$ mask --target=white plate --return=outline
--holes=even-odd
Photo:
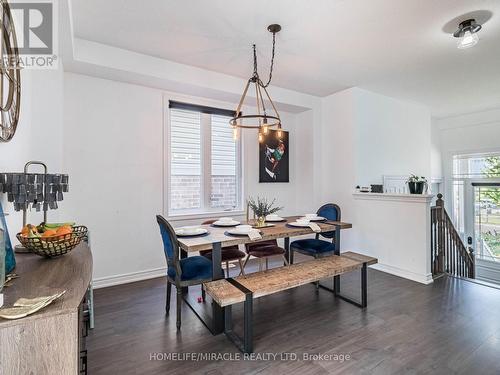
[[[212,224],[216,226],[226,227],[230,227],[238,225],[240,225],[240,223],[239,221],[223,222],[217,221]]]
[[[204,234],[208,233],[208,230],[204,228],[198,228],[195,230],[189,230],[187,233],[186,230],[183,228],[179,228],[175,230],[176,235],[179,236],[195,236]]]
[[[326,218],[319,216],[318,216],[314,218],[309,218],[307,219],[314,222],[315,221],[321,221],[326,220]]]
[[[285,221],[285,219],[280,217],[275,217],[271,218],[266,218],[265,221],[270,222],[280,222]]]
[[[310,223],[304,224],[296,222],[291,222],[289,223],[288,224],[295,227],[309,227]]]

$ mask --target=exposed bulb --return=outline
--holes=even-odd
[[[268,134],[268,127],[269,126],[265,125],[261,128],[263,128],[263,134],[266,135]]]
[[[277,131],[277,136],[280,140],[282,137],[282,131],[280,127]]]
[[[258,139],[260,144],[261,143],[263,142],[263,137],[262,133],[259,132]]]
[[[457,47],[460,49],[464,49],[472,47],[477,44],[479,39],[477,33],[472,33],[469,31],[465,31],[464,35],[460,38],[459,39],[457,43]]]
[[[234,127],[233,130],[233,140],[236,141],[238,140],[238,128]]]

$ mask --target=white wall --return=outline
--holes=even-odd
[[[72,187],[67,197],[66,216],[89,227],[90,231],[94,262],[94,277],[102,277],[160,268],[165,265],[161,251],[155,215],[162,211],[162,188],[163,184],[162,153],[163,116],[162,111],[162,92],[158,90],[65,73],[64,136],[63,162],[64,168],[70,175]]]
[[[22,84],[21,97],[20,118],[16,134],[9,143],[0,143],[0,172],[22,172],[26,162],[33,160],[39,160],[45,162],[52,173],[61,173],[62,159],[62,128],[63,70],[61,65],[58,70],[32,70],[26,69],[21,72],[21,80]],[[14,212],[12,203],[7,202],[6,194],[0,194],[0,199],[4,209],[8,213],[7,222],[12,241],[16,243],[15,234],[20,231],[22,224],[22,212]],[[43,219],[42,213],[28,212],[28,221],[39,224]],[[49,212],[49,218],[57,221],[59,216],[59,210]],[[66,201],[64,201],[59,205],[63,207]],[[32,171],[37,171],[36,167],[33,167]]]
[[[441,180],[443,177],[442,160],[441,137],[439,128],[435,120],[433,120],[431,126],[431,173],[430,177],[434,180]]]
[[[376,183],[382,184],[382,175],[407,175],[412,173],[429,178],[431,174],[431,116],[428,108],[418,104],[387,97],[364,90],[355,89],[356,109],[356,145],[357,149],[356,170],[356,184],[362,186]]]
[[[399,202],[396,208],[392,209],[387,201],[379,202],[385,209],[373,206],[373,201],[366,202],[353,199],[353,193],[356,185],[367,185],[375,183],[382,183],[382,175],[406,175],[413,173],[429,177],[431,173],[431,117],[428,109],[417,104],[398,100],[355,88],[351,88],[322,99],[322,113],[321,130],[322,154],[321,197],[323,202],[333,202],[340,205],[342,212],[342,220],[353,223],[353,229],[342,231],[342,248],[368,253],[381,258],[389,266],[401,269],[414,266],[411,262],[406,265],[391,260],[387,253],[396,234],[401,237],[410,239],[414,237],[414,225],[408,225],[398,226],[396,221],[413,224],[418,220],[420,224],[426,219],[425,208],[418,210],[420,218],[412,218],[413,206],[402,208],[407,202]],[[420,242],[415,246],[425,255],[429,244],[425,243],[424,236],[419,236]],[[427,278],[422,271],[422,277],[413,279],[421,281]],[[379,230],[382,222],[387,226],[383,231]],[[419,271],[406,269],[408,275]]]
[[[102,286],[120,275],[141,272],[138,276],[162,274],[165,265],[161,242],[155,218],[156,214],[163,212],[164,202],[164,168],[163,161],[164,109],[170,99],[182,100],[199,104],[233,108],[235,104],[219,102],[173,93],[166,93],[160,90],[70,73],[65,73],[65,91],[64,120],[65,125],[63,158],[64,168],[70,175],[73,187],[69,193],[65,215],[90,227],[94,262],[94,276]],[[308,204],[303,198],[311,195],[311,182],[302,173],[311,169],[311,159],[302,156],[301,149],[310,154],[312,135],[298,124],[296,115],[281,112],[284,129],[290,131],[290,184],[258,184],[258,141],[256,131],[244,131],[243,143],[244,161],[244,195],[263,195],[271,198],[276,197],[278,204],[285,206],[284,214],[296,214]],[[174,225],[185,225],[186,221],[176,221]]]

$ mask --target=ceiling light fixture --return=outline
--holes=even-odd
[[[482,26],[476,23],[475,19],[469,19],[461,22],[460,21],[459,28],[453,35],[455,37],[459,39],[456,46],[460,49],[464,49],[469,48],[477,44],[479,40],[477,32],[481,30]]]
[[[242,128],[259,129],[259,141],[262,141],[263,137],[262,134],[267,134],[270,128],[277,128],[281,131],[281,122],[279,114],[267,90],[272,78],[275,53],[275,40],[276,34],[281,30],[281,26],[277,24],[273,24],[268,26],[267,30],[273,34],[272,51],[269,76],[267,83],[265,85],[260,78],[258,72],[257,62],[256,45],[253,45],[253,60],[254,70],[252,75],[246,85],[239,103],[236,109],[235,116],[229,122],[233,129],[233,138],[238,139],[238,129]],[[257,110],[257,114],[249,114],[243,115],[241,111],[251,84],[255,85],[256,104]],[[271,115],[266,108],[265,100],[269,101],[272,110]],[[283,133],[279,130],[278,136]]]

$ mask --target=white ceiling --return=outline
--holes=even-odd
[[[419,102],[430,106],[434,115],[439,117],[500,106],[500,0],[285,0],[181,0],[72,0],[75,37],[90,40],[247,79],[252,73],[251,44],[257,43],[261,78],[267,79],[272,36],[265,30],[269,23],[280,23],[284,29],[277,35],[277,54],[273,85],[319,96],[325,96],[349,87],[355,86],[390,96]],[[490,11],[493,16],[483,25],[478,46],[465,50],[457,50],[455,40],[449,33],[456,27],[450,21],[467,13],[480,10]]]

